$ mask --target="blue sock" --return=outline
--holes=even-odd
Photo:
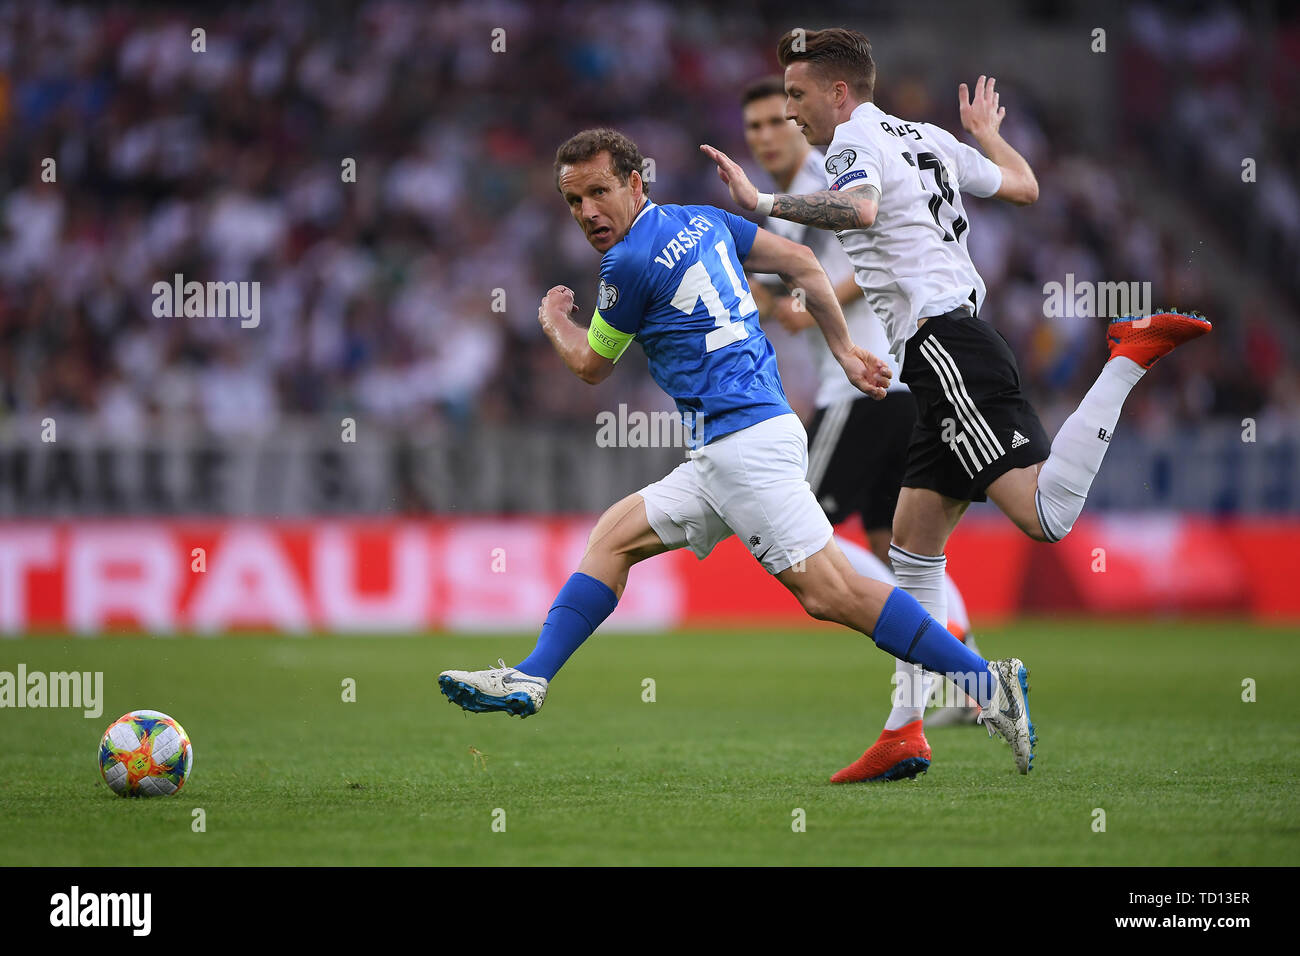
[[[529,675],[551,680],[577,648],[593,633],[615,608],[618,598],[606,584],[582,572],[575,572],[562,587],[551,608],[532,653],[517,665],[518,670]]]
[[[946,676],[983,706],[989,705],[992,694],[992,678],[985,660],[952,635],[911,596],[901,588],[896,587],[889,596],[876,623],[872,637],[878,647],[905,661],[918,664],[927,669]]]

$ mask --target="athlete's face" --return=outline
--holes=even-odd
[[[768,174],[779,180],[786,180],[792,177],[803,157],[807,144],[798,127],[785,116],[785,97],[774,95],[751,101],[743,107],[743,120],[746,143],[754,157]]]
[[[589,160],[560,167],[559,184],[560,190],[573,216],[583,230],[589,242],[597,251],[604,253],[627,234],[643,199],[641,175],[633,170],[626,183],[621,181],[613,168],[612,160],[608,152],[600,152]]]
[[[784,79],[787,96],[785,115],[795,123],[810,144],[816,146],[829,146],[840,121],[837,115],[846,91],[846,84],[825,81],[806,61],[795,61],[787,66]]]

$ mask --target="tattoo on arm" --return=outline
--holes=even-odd
[[[858,205],[859,198],[879,201],[879,192],[873,185],[866,185],[853,190],[849,193],[827,190],[809,194],[799,195],[780,194],[775,196],[771,216],[824,229],[839,230],[863,228]]]

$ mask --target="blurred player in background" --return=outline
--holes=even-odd
[[[852,265],[833,233],[768,216],[764,228],[811,248],[832,282],[853,339],[889,362],[894,375],[884,401],[870,401],[848,383],[808,312],[796,298],[773,288],[775,277],[760,277],[751,284],[762,319],[775,318],[789,331],[804,333],[819,379],[814,414],[809,424],[809,484],[834,527],[858,513],[871,547],[870,553],[839,536],[837,542],[860,574],[895,584],[888,557],[895,509],[916,417],[915,403],[907,386],[898,379],[897,363],[889,359],[884,329],[857,284]],[[742,119],[747,147],[781,192],[800,194],[825,189],[824,154],[810,146],[795,123],[785,116],[786,94],[782,77],[772,76],[753,82],[742,95]],[[905,779],[927,770],[933,757],[923,732],[923,711],[938,678],[900,659],[897,664],[893,706],[880,737],[856,762],[833,775],[832,782]],[[976,650],[961,596],[949,574],[946,578],[949,630]],[[970,703],[938,709],[930,719],[931,726],[976,722],[979,706]]]
[[[741,208],[836,232],[854,266],[858,282],[882,322],[917,404],[918,418],[894,521],[890,558],[900,584],[938,619],[946,620],[945,544],[971,501],[991,500],[1023,531],[1037,541],[1057,542],[1072,529],[1103,459],[1126,396],[1153,363],[1179,345],[1211,330],[1201,316],[1170,313],[1112,319],[1106,328],[1111,355],[1091,389],[1051,442],[1022,391],[1015,357],[1004,338],[980,318],[985,287],[967,252],[968,227],[961,192],[1026,206],[1038,198],[1038,183],[1028,163],[998,132],[1005,113],[991,79],[981,76],[971,98],[964,83],[959,86],[960,119],[984,152],[972,148],[936,126],[888,115],[873,103],[876,74],[869,40],[860,32],[835,28],[787,33],[778,44],[778,60],[785,69],[786,111],[811,145],[827,147],[824,168],[828,188],[807,195],[759,194],[736,163],[709,145],[700,148],[718,164],[719,175]]]
[[[634,338],[642,345],[653,379],[675,400],[684,424],[694,433],[689,459],[665,477],[609,508],[598,520],[578,568],[558,594],[532,653],[515,667],[443,672],[438,679],[443,694],[466,710],[533,715],[543,705],[550,682],[569,657],[614,610],[634,563],[685,546],[702,559],[721,541],[736,532],[763,567],[792,592],[811,616],[855,628],[890,653],[948,676],[980,701],[984,721],[1007,739],[1020,773],[1029,771],[1033,741],[1021,661],[1011,658],[990,664],[953,637],[904,590],[858,575],[834,541],[832,528],[807,483],[807,434],[785,398],[773,350],[757,321],[757,307],[743,277],[743,268],[780,275],[789,288],[804,289],[806,304],[846,377],[863,392],[883,400],[891,375],[887,364],[853,342],[829,279],[810,250],[712,206],[659,205],[648,198],[640,149],[613,129],[582,132],[559,147],[554,166],[557,187],[590,245],[602,254],[596,311],[587,330],[573,322],[574,294],[564,287],[551,288],[539,309],[539,322],[567,367],[586,383],[603,382]],[[829,675],[828,692],[842,693],[838,675]]]

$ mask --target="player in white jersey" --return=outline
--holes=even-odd
[[[1051,442],[1022,392],[1016,360],[1005,340],[979,316],[985,290],[966,249],[969,226],[962,203],[962,191],[1024,205],[1037,201],[1039,185],[1029,164],[998,132],[1004,115],[993,80],[981,76],[971,97],[964,82],[958,87],[962,127],[974,137],[982,153],[935,126],[887,115],[873,103],[876,73],[869,40],[856,30],[791,30],[778,44],[778,60],[785,69],[786,112],[813,146],[826,146],[827,189],[807,195],[760,194],[735,162],[711,146],[700,147],[718,164],[719,175],[741,208],[836,232],[853,262],[858,282],[883,322],[902,376],[917,400],[918,418],[894,521],[890,556],[899,583],[939,620],[946,620],[944,545],[971,501],[991,500],[1023,531],[1037,541],[1057,542],[1069,532],[1082,509],[1129,392],[1151,365],[1178,345],[1208,332],[1211,324],[1201,316],[1170,312],[1113,318],[1106,327],[1111,356],[1091,389]]]
[[[897,380],[897,362],[890,363],[895,376],[883,401],[868,399],[849,385],[810,314],[780,285],[778,277],[759,277],[750,283],[763,320],[774,318],[790,331],[804,334],[820,379],[810,426],[808,482],[833,526],[858,513],[871,548],[870,553],[836,536],[842,549],[860,574],[893,582],[888,556],[894,514],[916,416],[915,403],[907,386]],[[750,152],[781,191],[798,194],[824,189],[823,153],[809,145],[796,125],[786,118],[783,78],[773,75],[750,84],[741,96],[743,129]],[[929,768],[933,754],[923,731],[924,704],[934,690],[950,690],[934,684],[936,676],[902,660],[897,662],[892,707],[880,736],[861,758],[831,777],[832,783],[908,779]],[[769,217],[763,228],[811,248],[833,284],[853,338],[877,356],[887,356],[888,348],[882,325],[855,281],[853,266],[833,233]],[[946,579],[949,630],[974,648],[963,601],[950,575]],[[938,708],[929,721],[931,727],[954,723],[974,724],[979,707],[962,695],[960,705]]]

